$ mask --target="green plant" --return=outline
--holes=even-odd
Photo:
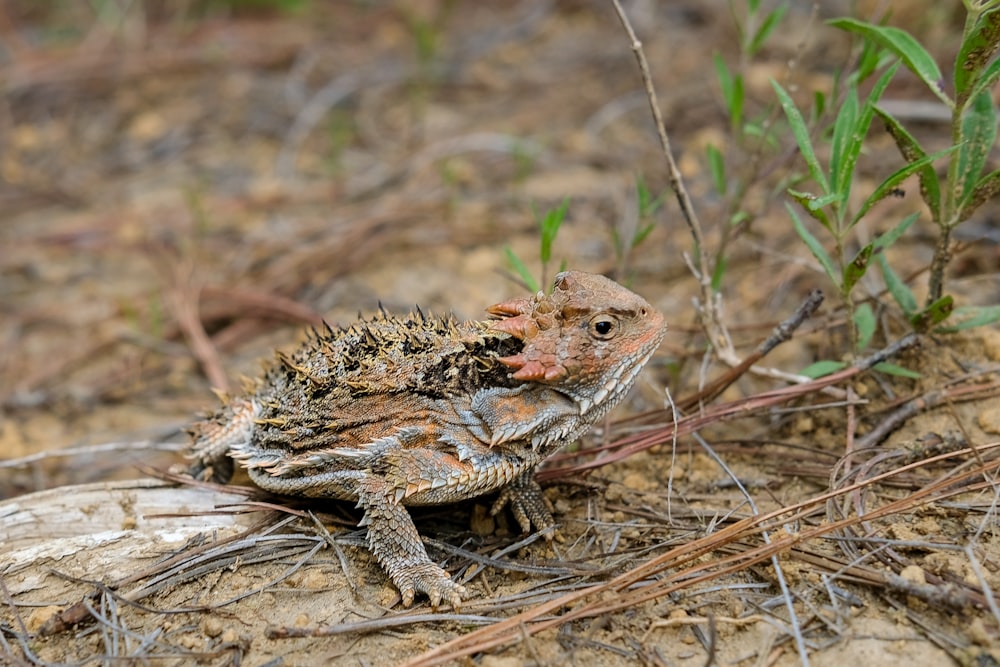
[[[512,147],[512,155],[515,166],[515,182],[522,183],[534,172],[536,165],[537,153],[531,146],[524,142],[520,141],[515,141]]]
[[[830,155],[825,166],[817,154],[808,125],[787,91],[777,81],[772,83],[818,193],[791,189],[787,190],[794,200],[831,235],[834,245],[832,255],[806,226],[793,206],[787,205],[795,230],[836,287],[849,312],[855,317],[854,288],[865,274],[873,259],[898,239],[916,221],[917,215],[908,216],[887,233],[875,239],[852,254],[849,249],[852,231],[876,203],[893,193],[903,180],[953,149],[926,155],[887,176],[867,197],[856,211],[851,209],[850,197],[855,184],[855,168],[875,112],[875,106],[898,67],[896,63],[886,69],[865,99],[861,102],[858,92],[859,77],[849,77],[846,94],[832,129]],[[852,349],[861,350],[859,331],[856,326],[852,331]]]
[[[940,178],[930,165],[927,152],[901,122],[883,109],[874,108],[909,166],[917,166],[921,196],[939,233],[928,278],[928,296],[923,308],[917,308],[915,299],[907,286],[894,275],[886,262],[879,260],[882,271],[896,301],[916,330],[926,330],[954,314],[959,322],[947,328],[953,330],[1000,321],[1000,307],[971,307],[952,311],[952,298],[944,292],[944,275],[951,256],[951,237],[954,229],[973,214],[983,203],[1000,193],[1000,170],[986,172],[986,162],[997,136],[997,117],[991,91],[1000,77],[1000,59],[994,58],[1000,46],[1000,0],[963,0],[966,16],[960,47],[952,67],[953,92],[949,94],[943,85],[944,78],[937,63],[922,45],[908,33],[895,27],[874,25],[849,18],[833,20],[831,24],[859,35],[899,58],[950,111],[951,142],[946,173]]]
[[[748,136],[760,134],[760,124],[753,121],[744,124],[744,71],[751,59],[759,53],[774,30],[778,27],[790,7],[787,2],[778,5],[769,12],[761,12],[760,0],[746,0],[739,8],[734,0],[730,0],[728,4],[737,31],[740,50],[740,59],[738,67],[731,71],[720,55],[715,52],[713,60],[725,107],[728,113],[732,135],[739,140],[743,140]]]
[[[666,192],[655,197],[646,184],[641,174],[636,176],[635,185],[636,206],[635,211],[635,224],[633,228],[621,230],[616,226],[611,227],[612,243],[616,257],[619,275],[624,277],[630,253],[645,240],[656,226],[655,215],[665,202]]]
[[[745,84],[745,72],[784,18],[790,6],[788,2],[778,4],[771,11],[761,11],[760,0],[730,1],[729,7],[738,36],[739,50],[738,62],[730,66],[718,51],[713,56],[713,63],[724,112],[728,118],[729,132],[723,147],[708,142],[705,147],[705,158],[714,189],[726,208],[722,217],[726,220],[719,243],[714,253],[712,284],[714,290],[719,290],[725,270],[728,245],[738,230],[749,225],[756,215],[747,208],[747,197],[750,189],[761,182],[760,171],[764,155],[777,151],[778,143],[774,125],[771,121],[772,110],[765,105],[755,107],[746,99]]]
[[[510,246],[505,246],[504,251],[509,263],[516,273],[531,290],[537,292],[542,286],[548,284],[547,275],[552,253],[552,246],[568,210],[569,201],[567,197],[557,208],[547,210],[544,215],[540,215],[537,208],[533,207],[534,216],[539,227],[540,244],[539,255],[541,263],[541,280],[536,280],[532,273],[523,260],[520,259]],[[560,265],[560,270],[565,269],[565,261]]]
[[[829,159],[823,165],[814,146],[809,126],[785,89],[776,82],[772,82],[817,192],[789,190],[789,195],[833,237],[832,253],[809,231],[793,206],[787,206],[794,227],[839,292],[853,320],[852,346],[856,352],[868,343],[868,312],[856,307],[852,290],[873,263],[878,265],[889,291],[912,327],[919,332],[936,327],[954,315],[959,321],[947,330],[976,326],[1000,320],[1000,307],[971,307],[954,310],[952,296],[943,293],[944,273],[950,258],[951,231],[1000,190],[1000,171],[985,173],[986,159],[996,139],[996,115],[990,90],[1000,76],[1000,61],[993,59],[1000,44],[1000,0],[966,1],[967,18],[961,47],[954,66],[954,97],[948,95],[941,84],[943,78],[935,61],[916,39],[898,28],[874,25],[850,18],[835,19],[830,24],[863,36],[865,44],[856,69],[846,79],[846,92],[831,131]],[[877,202],[895,192],[900,183],[915,173],[920,180],[920,194],[939,233],[930,270],[927,301],[920,307],[912,291],[890,266],[883,251],[901,237],[920,215],[915,213],[899,222],[892,230],[850,254],[847,250],[850,232]],[[951,112],[951,147],[929,154],[896,118],[878,106],[879,99],[901,65],[911,70]],[[856,164],[873,118],[879,117],[904,157],[905,165],[886,177],[854,212],[848,206]],[[889,60],[897,61],[885,69],[863,101],[859,98],[858,84],[881,68]],[[943,177],[938,176],[932,163],[945,158],[949,165]]]
[[[535,206],[531,207],[539,230],[539,256],[541,264],[541,279],[537,280],[525,262],[508,246],[504,246],[504,253],[511,267],[522,281],[533,291],[537,291],[543,286],[548,284],[548,267],[551,261],[553,244],[568,211],[569,201],[566,197],[560,205],[541,214]],[[646,239],[656,225],[654,218],[655,214],[663,205],[667,193],[656,196],[648,189],[641,175],[636,178],[635,192],[638,225],[625,237],[616,227],[611,229],[612,244],[616,255],[619,271],[623,274],[629,253]],[[560,271],[565,268],[565,260],[560,265]]]

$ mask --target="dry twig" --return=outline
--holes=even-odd
[[[689,194],[684,184],[682,175],[673,157],[670,142],[657,98],[649,67],[639,40],[619,0],[611,0],[616,12],[629,39],[631,48],[635,56],[641,73],[660,144],[666,162],[668,179],[689,229],[697,256],[697,265],[695,273],[701,289],[700,311],[702,323],[711,344],[722,359],[736,359],[729,336],[719,318],[718,305],[719,296],[711,286],[712,273],[701,226]]]
[[[550,457],[549,461],[556,464],[582,456],[589,460],[561,467],[549,467],[538,474],[539,479],[550,479],[573,475],[618,461],[645,450],[670,441],[676,428],[677,435],[686,435],[717,422],[753,415],[772,407],[846,381],[869,370],[874,366],[917,344],[918,338],[911,334],[868,357],[857,361],[851,366],[829,375],[811,381],[805,384],[787,386],[721,405],[710,406],[697,413],[683,417],[675,423],[669,423],[668,411],[661,410],[643,415],[643,420],[666,425],[624,437],[606,445],[586,449],[579,452],[558,454]]]
[[[883,518],[961,493],[989,487],[989,482],[977,481],[985,474],[996,474],[1000,468],[1000,461],[995,460],[943,482],[936,482],[873,510],[864,517],[854,516],[809,527],[797,533],[780,532],[777,539],[736,554],[713,559],[705,559],[710,553],[780,525],[793,525],[811,514],[828,501],[926,464],[921,461],[762,515],[740,520],[712,534],[677,547],[607,582],[567,594],[492,625],[449,641],[405,663],[409,667],[422,667],[439,664],[518,641],[524,631],[534,634],[579,619],[609,614],[739,571],[814,539],[837,533],[844,528],[859,525],[862,521]],[[935,460],[972,455],[972,449],[960,452],[943,454]],[[979,448],[979,453],[994,452],[1000,447],[1000,442]],[[549,616],[562,608],[570,608],[559,615]],[[985,606],[985,600],[980,599],[978,605]],[[609,598],[607,592],[616,593]]]

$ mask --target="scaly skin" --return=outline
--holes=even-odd
[[[273,493],[352,500],[365,510],[369,549],[400,591],[404,606],[410,606],[417,592],[426,594],[435,608],[443,599],[456,606],[466,591],[429,559],[406,507],[452,503],[500,490],[494,513],[509,505],[522,530],[545,529],[554,523],[532,471],[551,453],[579,437],[621,400],[666,333],[664,319],[645,300],[605,277],[579,272],[563,272],[556,277],[553,291],[498,304],[486,309],[492,319],[462,323],[419,313],[400,318],[383,314],[347,328],[315,333],[292,356],[280,355],[260,381],[192,429],[192,475],[228,482],[234,459],[247,469],[254,483]]]

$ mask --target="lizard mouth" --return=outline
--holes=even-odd
[[[617,403],[625,392],[630,388],[638,374],[654,353],[657,347],[653,346],[647,351],[635,363],[621,366],[589,397],[584,397],[578,400],[580,415],[586,414],[596,406],[601,406],[607,403],[609,408]]]

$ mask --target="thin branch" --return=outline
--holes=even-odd
[[[970,448],[958,453],[950,453],[898,468],[846,487],[812,497],[806,501],[760,515],[742,519],[714,533],[676,547],[606,582],[563,595],[485,628],[455,638],[403,663],[409,667],[426,667],[457,660],[462,657],[522,640],[523,629],[533,634],[584,618],[604,616],[742,570],[817,538],[836,534],[845,528],[858,525],[864,521],[883,518],[918,508],[967,491],[975,491],[986,486],[985,481],[966,484],[988,472],[995,473],[999,464],[995,461],[968,471],[954,478],[938,481],[872,510],[867,516],[857,515],[804,528],[794,534],[778,530],[782,524],[795,523],[814,513],[817,507],[829,500],[935,462],[973,453]],[[711,560],[705,557],[723,546],[730,547],[768,529],[775,530],[778,535],[770,542]],[[1000,448],[999,442],[981,447],[981,451]],[[985,601],[976,601],[976,606],[985,606]]]
[[[713,274],[704,241],[701,225],[683,181],[682,175],[673,157],[670,142],[658,101],[647,61],[643,52],[642,45],[621,5],[619,0],[611,0],[628,38],[640,70],[663,153],[666,161],[669,184],[675,195],[692,237],[697,258],[696,274],[701,288],[701,319],[710,343],[722,357],[734,357],[729,337],[718,318],[717,297],[711,283]]]
[[[821,305],[824,297],[820,290],[813,290],[791,316],[777,325],[766,339],[749,355],[737,365],[709,385],[704,386],[696,395],[687,397],[677,403],[682,410],[688,410],[697,405],[709,402],[720,394],[747,371],[753,369],[753,365],[779,345],[791,339],[792,335]],[[811,382],[812,378],[784,374],[784,379],[800,384]]]
[[[794,606],[794,597],[791,592],[782,568],[779,556],[776,554],[771,557],[771,561],[789,616],[789,621],[801,663],[805,667],[809,667],[808,653],[806,649],[805,642]],[[729,478],[733,480],[741,495],[743,495],[754,516],[761,515],[751,495],[735,474],[714,450],[698,433],[692,434],[703,450]],[[761,530],[761,536],[765,543],[769,545],[773,542],[767,529]]]
[[[867,434],[855,442],[858,449],[872,448],[880,443],[909,419],[917,414],[934,408],[944,403],[971,400],[979,400],[994,396],[1000,391],[1000,382],[991,382],[981,384],[961,387],[941,388],[935,388],[901,405]]]
[[[586,449],[582,452],[558,453],[548,458],[549,464],[556,464],[585,455],[587,459],[574,464],[558,467],[549,467],[539,472],[535,477],[541,481],[578,474],[587,470],[601,467],[669,441],[675,429],[678,436],[689,434],[708,425],[732,419],[745,417],[843,382],[869,370],[874,366],[917,344],[919,340],[915,334],[910,334],[868,357],[857,361],[852,366],[800,385],[791,385],[763,392],[750,397],[719,405],[711,405],[697,412],[685,416],[675,422],[661,423],[672,418],[666,410],[654,411],[641,416],[645,420],[655,420],[656,428],[624,437],[608,444]]]

